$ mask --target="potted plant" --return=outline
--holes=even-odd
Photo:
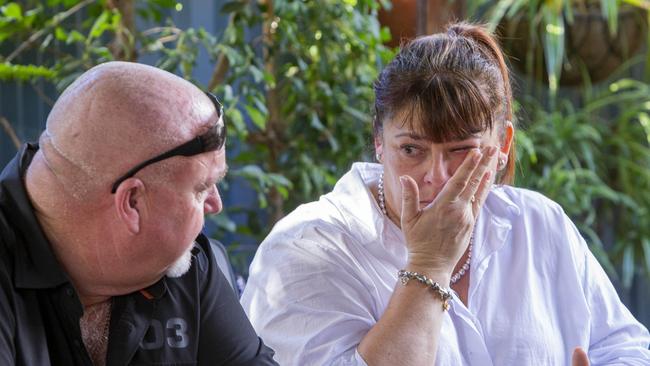
[[[517,185],[540,191],[561,205],[576,224],[603,266],[623,288],[631,288],[635,275],[650,275],[650,83],[625,78],[583,90],[581,100],[562,99],[555,106],[546,106],[529,96],[520,98],[522,128],[517,132],[519,169],[516,179]]]

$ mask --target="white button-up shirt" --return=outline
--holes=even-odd
[[[450,310],[444,317],[435,365],[569,365],[574,348],[580,346],[587,351],[592,365],[650,365],[649,334],[620,301],[614,288],[575,227],[558,205],[538,193],[501,185],[491,191],[482,209],[475,227],[467,307],[454,295]],[[357,163],[337,184],[332,192],[321,197],[319,201],[303,205],[279,222],[261,245],[250,268],[250,276],[242,298],[242,303],[253,325],[267,344],[276,351],[277,360],[283,365],[366,365],[356,350],[360,341],[382,316],[397,283],[397,272],[405,266],[407,255],[403,233],[382,214],[368,187],[377,182],[381,169],[378,164]]]

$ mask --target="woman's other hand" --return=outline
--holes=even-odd
[[[573,353],[572,360],[572,366],[588,366],[590,365],[589,360],[587,354],[582,348],[579,347],[575,348],[575,349]]]

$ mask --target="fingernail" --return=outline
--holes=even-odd
[[[403,186],[406,182],[406,177],[404,176],[400,176],[399,178],[400,182],[402,185]]]

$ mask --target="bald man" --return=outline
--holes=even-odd
[[[215,184],[226,175],[225,127],[219,102],[190,83],[165,71],[139,64],[114,62],[91,68],[64,91],[52,109],[38,144],[26,144],[5,168],[0,179],[0,365],[266,365],[274,365],[273,352],[257,337],[227,282],[217,266],[207,239],[201,233],[205,214],[218,213],[223,206]]]

